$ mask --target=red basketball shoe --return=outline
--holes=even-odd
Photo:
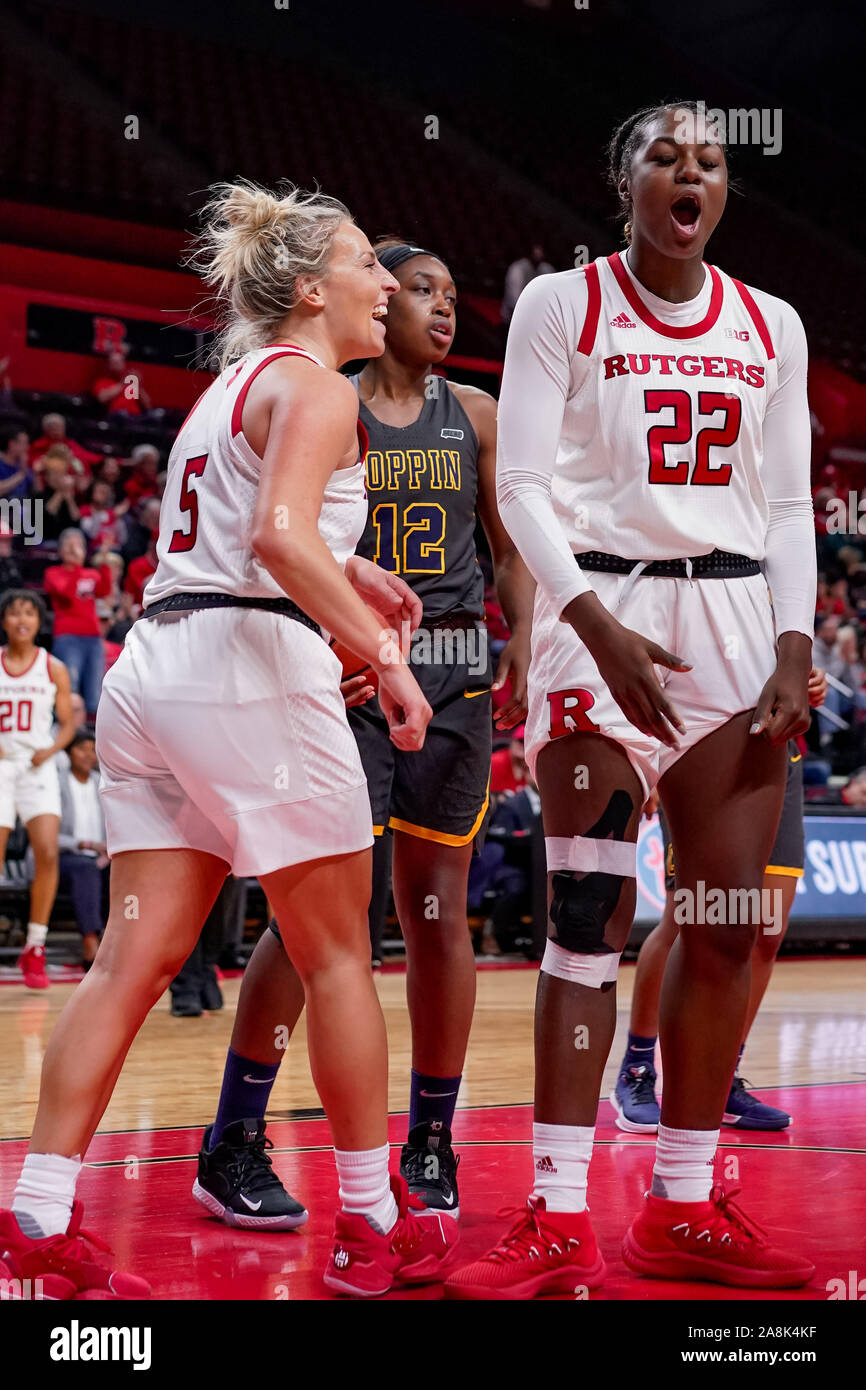
[[[598,1288],[604,1279],[605,1265],[597,1247],[588,1212],[574,1213],[547,1212],[544,1198],[529,1197],[525,1208],[500,1210],[499,1216],[513,1215],[518,1218],[504,1239],[487,1255],[451,1275],[445,1283],[445,1297],[466,1300],[523,1300],[551,1294],[574,1294],[581,1288]]]
[[[108,1269],[92,1261],[86,1243],[106,1253],[109,1247],[81,1229],[82,1203],[77,1200],[74,1205],[66,1234],[33,1239],[23,1234],[12,1210],[0,1211],[0,1261],[10,1269],[13,1277],[22,1283],[29,1280],[29,1287],[42,1290],[41,1297],[74,1300],[133,1300],[150,1298],[150,1287],[143,1279],[127,1273]]]
[[[25,985],[32,989],[48,989],[50,984],[45,971],[45,954],[44,947],[34,947],[26,948],[19,958],[18,964],[22,971]]]
[[[324,1278],[325,1285],[334,1292],[361,1297],[373,1297],[383,1295],[395,1284],[418,1284],[436,1281],[459,1239],[457,1223],[439,1213],[432,1212],[417,1198],[410,1194],[405,1179],[392,1174],[390,1184],[398,1209],[398,1221],[389,1233],[377,1233],[363,1215],[337,1212],[334,1245]],[[415,1215],[415,1211],[424,1214],[422,1219]]]
[[[625,1264],[638,1275],[679,1280],[702,1280],[747,1288],[793,1288],[808,1283],[816,1271],[809,1260],[773,1245],[765,1232],[732,1202],[739,1189],[726,1193],[722,1185],[715,1185],[707,1202],[677,1202],[646,1194],[645,1204],[624,1238],[622,1249]]]

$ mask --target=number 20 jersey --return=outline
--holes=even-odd
[[[2,767],[7,761],[28,764],[35,750],[48,747],[53,743],[51,733],[56,692],[56,687],[50,675],[48,652],[40,646],[30,667],[19,675],[13,675],[6,670],[5,649],[0,649],[0,750],[2,754]]]
[[[771,412],[797,415],[784,423],[793,440],[809,442],[809,421],[804,398],[790,408],[780,387],[806,348],[797,314],[783,301],[745,286],[710,265],[700,297],[682,306],[659,301],[635,281],[618,253],[579,270],[538,278],[529,291],[551,297],[543,329],[534,335],[532,348],[554,373],[567,361],[568,380],[562,383],[565,406],[552,482],[552,503],[573,551],[597,550],[644,561],[702,555],[716,548],[763,560],[770,496],[792,495],[797,489],[777,480],[783,458],[765,459],[766,420]]]

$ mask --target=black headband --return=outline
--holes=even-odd
[[[404,243],[390,246],[376,253],[380,264],[391,273],[400,265],[410,258],[417,256],[428,256],[439,261],[444,265],[441,258],[421,247]]]

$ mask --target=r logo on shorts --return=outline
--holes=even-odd
[[[550,738],[555,739],[576,731],[599,731],[599,726],[588,717],[587,711],[595,705],[595,696],[586,688],[571,688],[550,693],[546,696],[550,707]]]

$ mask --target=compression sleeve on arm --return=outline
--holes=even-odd
[[[560,300],[559,276],[542,276],[529,284],[519,298],[509,331],[498,412],[497,473],[497,498],[501,519],[527,566],[560,616],[568,603],[592,587],[578,566],[553,506],[551,494],[553,477],[574,352]],[[586,312],[586,284],[582,275],[576,283],[574,318],[581,323]]]
[[[771,592],[777,636],[786,631],[800,631],[813,637],[817,582],[817,564],[813,509],[810,487],[811,431],[806,386],[808,355],[805,333],[796,312],[784,303],[778,340],[778,385],[765,415],[763,433],[763,480],[769,508],[764,571]]]

